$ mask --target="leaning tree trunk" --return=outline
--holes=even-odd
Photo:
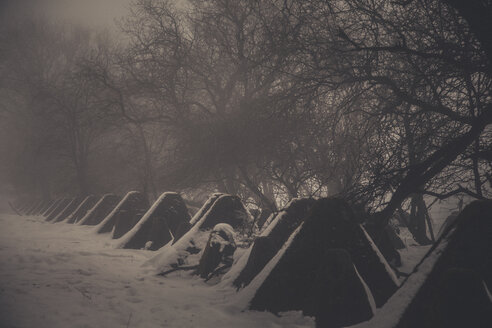
[[[469,131],[460,136],[449,141],[440,149],[436,151],[423,161],[408,170],[407,174],[401,181],[384,209],[374,215],[371,224],[373,224],[382,232],[388,223],[394,212],[412,193],[419,192],[425,184],[438,174],[468,148],[473,142],[484,130],[486,126],[492,123],[492,106],[488,110],[483,112],[480,116],[474,119]]]

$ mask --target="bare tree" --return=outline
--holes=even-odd
[[[66,193],[71,183],[79,188],[70,192],[86,195],[89,191],[88,178],[89,160],[91,145],[106,129],[105,111],[100,102],[101,96],[100,90],[77,72],[79,60],[90,53],[96,45],[94,34],[86,29],[70,26],[62,27],[39,20],[6,27],[13,36],[8,42],[8,73],[4,78],[7,86],[4,91],[16,102],[10,105],[9,119],[21,125],[24,152],[22,156],[20,168],[25,167],[29,172],[20,173],[29,177],[31,181],[41,184],[42,193],[50,193],[50,184],[58,184],[55,188]],[[61,172],[66,174],[61,180],[67,180],[60,183],[53,175],[60,177]]]
[[[303,46],[305,55],[302,59],[314,70],[303,74],[303,78],[308,74],[330,88],[358,85],[364,100],[358,107],[350,107],[348,111],[359,111],[369,117],[376,117],[381,123],[375,133],[368,159],[373,163],[360,183],[356,194],[362,198],[371,201],[379,214],[374,217],[376,225],[385,226],[394,211],[412,194],[439,192],[439,188],[444,186],[443,180],[459,180],[460,170],[450,172],[451,168],[472,148],[477,139],[486,138],[487,127],[492,121],[490,98],[490,78],[485,50],[470,31],[465,21],[453,10],[438,1],[422,1],[409,3],[405,6],[384,1],[341,1],[324,5],[314,0],[306,6],[312,18]],[[407,120],[407,132],[400,122]],[[475,184],[483,184],[483,176]],[[327,50],[317,45],[331,46]]]

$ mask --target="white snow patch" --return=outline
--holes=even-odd
[[[220,245],[219,251],[222,252],[226,246],[231,245],[235,248],[235,233],[233,228],[228,224],[223,223],[219,223],[213,228],[211,233],[210,236],[209,244],[211,245],[218,244]],[[227,237],[227,240],[220,236],[219,232],[224,232]]]
[[[145,244],[144,249],[147,250],[151,248],[149,247],[152,247],[153,242],[151,241],[147,241]]]
[[[235,232],[231,225],[224,223],[220,223],[215,225],[212,231],[214,232],[218,232],[222,231],[223,232],[232,240],[236,239],[235,238]]]

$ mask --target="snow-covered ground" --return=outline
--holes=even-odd
[[[266,312],[245,311],[233,300],[238,298],[233,288],[206,285],[201,279],[184,272],[165,277],[156,277],[151,267],[142,265],[156,253],[151,251],[115,249],[108,235],[95,234],[94,227],[73,225],[64,223],[51,224],[40,217],[0,214],[0,328],[17,327],[21,328],[94,327],[241,327],[314,327],[313,319],[303,317],[298,313],[287,313],[282,318]]]
[[[43,217],[0,214],[0,328],[87,327],[215,327],[314,327],[314,321],[296,312],[284,314],[281,318],[266,312],[244,311],[246,298],[242,297],[225,283],[211,286],[189,272],[177,272],[165,277],[155,276],[155,268],[148,265],[150,259],[155,256],[156,252],[140,250],[116,249],[117,242],[110,239],[108,234],[96,234],[94,226],[85,226],[46,222]],[[418,246],[404,238],[409,248],[401,250],[403,265],[400,271],[409,273],[430,247]]]

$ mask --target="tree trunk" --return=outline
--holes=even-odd
[[[263,194],[264,194],[266,198],[270,200],[271,203],[276,204],[274,191],[273,189],[273,185],[267,181],[263,179],[262,184]]]
[[[155,188],[154,175],[152,161],[152,154],[147,141],[144,130],[141,124],[135,123],[138,133],[140,140],[141,145],[144,153],[143,166],[144,171],[143,182],[144,193],[148,198],[148,193],[151,193],[154,199],[158,198],[156,187]]]
[[[478,154],[480,150],[480,148],[479,137],[477,137],[474,144],[474,153],[472,157],[472,165],[474,177],[475,191],[481,198],[483,196],[482,191],[482,186],[479,168],[479,161]]]
[[[77,180],[79,189],[79,193],[81,197],[87,196],[88,194],[87,172],[87,171],[86,167],[79,167],[77,170]]]
[[[241,168],[238,170],[240,171],[243,178],[244,184],[247,188],[251,190],[259,199],[262,205],[262,207],[264,206],[270,209],[272,212],[276,212],[277,210],[276,204],[272,201],[270,201],[260,189],[259,186],[254,183],[253,182],[249,177],[246,170],[247,169]]]
[[[428,245],[432,243],[430,239],[427,237],[426,228],[426,218],[428,214],[427,208],[424,200],[422,194],[414,194],[411,198],[411,208],[409,222],[408,227],[414,238],[417,243],[421,245]]]

